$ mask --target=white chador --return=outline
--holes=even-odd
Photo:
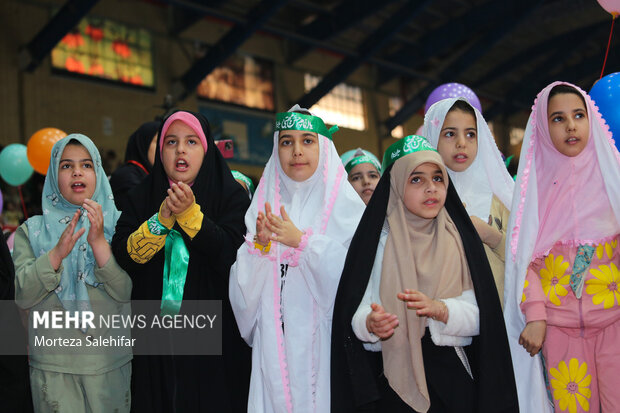
[[[330,411],[330,345],[333,306],[348,247],[365,207],[360,198],[348,182],[346,173],[326,128],[305,122],[290,123],[299,117],[287,113],[284,118],[279,113],[272,155],[267,164],[245,219],[247,230],[246,241],[238,250],[236,263],[231,267],[230,282],[230,299],[241,334],[252,348],[252,367],[248,413],[275,412],[281,413],[326,412]],[[278,155],[278,131],[286,128],[309,130],[319,133],[320,158],[316,171],[306,181],[298,182],[291,179],[283,172]],[[304,234],[298,248],[291,248],[273,241],[269,253],[265,255],[255,248],[253,240],[258,212],[264,210],[265,202],[270,202],[273,213],[279,215],[280,206],[284,206],[291,220]]]

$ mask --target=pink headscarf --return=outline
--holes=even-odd
[[[537,133],[534,139],[536,161],[536,176],[538,185],[538,213],[540,221],[540,228],[533,253],[535,257],[546,254],[557,241],[575,246],[597,242],[604,238],[616,235],[620,230],[612,209],[599,164],[593,136],[596,132],[595,125],[598,126],[599,120],[593,111],[592,105],[586,105],[590,130],[590,136],[584,150],[576,157],[569,157],[562,154],[555,148],[551,140],[548,123],[548,107],[549,93],[556,84],[551,84],[539,94],[536,110]],[[589,95],[577,88],[587,103]]]
[[[162,128],[161,133],[159,137],[160,158],[162,155],[163,142],[167,131],[171,125],[174,121],[179,120],[186,124],[188,126],[196,133],[200,140],[206,154],[208,146],[205,134],[200,123],[198,119],[190,113],[183,111],[177,111],[167,118]]]

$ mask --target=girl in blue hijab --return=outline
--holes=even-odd
[[[129,301],[131,292],[131,280],[116,262],[111,252],[110,243],[119,214],[115,206],[111,189],[102,166],[100,154],[91,140],[82,134],[71,134],[56,143],[52,149],[51,159],[42,194],[42,215],[29,218],[16,232],[13,256],[16,270],[16,302],[22,308],[31,310],[29,323],[30,373],[34,407],[37,412],[59,411],[128,412],[130,404],[131,346],[108,352],[86,344],[94,338],[110,336],[110,331],[95,324],[97,328],[33,328],[32,316],[35,311],[40,314],[53,310],[64,310],[73,314],[91,310],[96,317],[119,313],[120,303]],[[79,345],[68,351],[62,348],[44,348],[35,342],[37,336]],[[114,329],[114,335],[129,337],[129,331]]]

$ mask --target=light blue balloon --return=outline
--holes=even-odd
[[[23,184],[30,178],[34,171],[27,158],[27,147],[22,144],[10,144],[3,149],[0,153],[0,175],[9,185],[18,186]]]
[[[598,107],[601,114],[606,122],[609,126],[615,140],[616,145],[620,150],[620,72],[608,75],[597,81],[590,91],[589,94]]]

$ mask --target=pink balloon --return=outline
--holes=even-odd
[[[603,9],[610,13],[614,18],[618,16],[620,13],[620,0],[597,0]]]

